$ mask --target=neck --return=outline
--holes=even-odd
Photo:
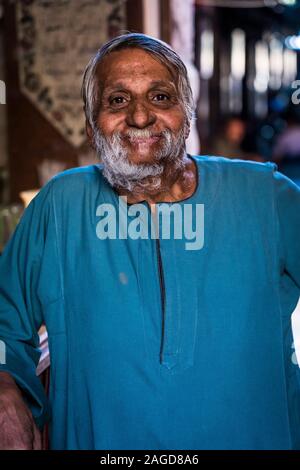
[[[151,178],[149,178],[149,184],[147,185],[143,184],[143,192],[139,186],[130,191],[120,188],[115,188],[120,196],[126,196],[128,203],[132,204],[144,201],[153,204],[160,202],[174,202],[183,200],[191,196],[195,191],[197,184],[197,169],[194,161],[184,154],[182,161],[182,165],[179,167],[174,165],[171,161],[166,164],[163,172],[160,178],[160,183],[159,187],[151,185]]]

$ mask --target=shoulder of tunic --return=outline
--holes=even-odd
[[[85,181],[95,177],[96,179],[103,178],[102,171],[103,165],[98,164],[91,165],[85,166],[68,169],[54,176],[51,180],[53,182],[61,182],[64,184],[69,181],[71,182],[76,180],[81,181],[79,180]]]
[[[206,155],[200,155],[193,157],[200,166],[204,164],[208,167],[215,168],[221,171],[228,171],[244,170],[255,173],[264,172],[272,172],[277,171],[277,165],[270,161],[262,162],[258,162],[254,161],[235,158],[229,158],[220,156]]]
[[[54,203],[57,207],[65,203],[83,200],[84,196],[88,194],[93,195],[108,191],[108,184],[105,180],[102,174],[102,165],[91,165],[83,167],[72,168],[59,173],[53,177],[43,186],[35,197],[31,202],[30,206],[34,205],[41,208],[52,207]]]
[[[81,167],[77,167],[66,170],[54,176],[44,187],[50,186],[52,190],[52,195],[59,195],[61,191],[65,196],[69,193],[75,195],[76,191],[81,192],[92,191],[96,189],[98,191],[108,184],[104,183],[104,178],[102,174],[103,165],[97,164],[99,165],[92,165]]]

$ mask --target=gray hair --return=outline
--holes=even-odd
[[[121,35],[112,39],[102,46],[90,60],[84,72],[82,88],[82,96],[84,103],[84,109],[87,121],[93,130],[97,127],[96,123],[99,111],[99,86],[97,74],[97,68],[99,64],[111,52],[129,48],[138,48],[146,51],[168,68],[175,78],[180,101],[183,106],[188,126],[193,116],[194,105],[192,92],[185,65],[178,55],[169,45],[162,41],[140,33],[130,33]]]

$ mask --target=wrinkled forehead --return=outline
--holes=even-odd
[[[100,86],[106,84],[112,78],[122,78],[122,73],[130,71],[139,71],[139,74],[147,76],[148,73],[155,73],[157,80],[164,79],[174,83],[177,89],[178,77],[178,73],[175,68],[175,67],[170,61],[138,47],[127,47],[119,50],[115,50],[109,53],[99,61],[96,71]]]

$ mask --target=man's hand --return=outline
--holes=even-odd
[[[0,372],[0,450],[41,450],[41,434],[35,423],[31,412],[24,401],[20,390],[11,376],[5,372]]]

